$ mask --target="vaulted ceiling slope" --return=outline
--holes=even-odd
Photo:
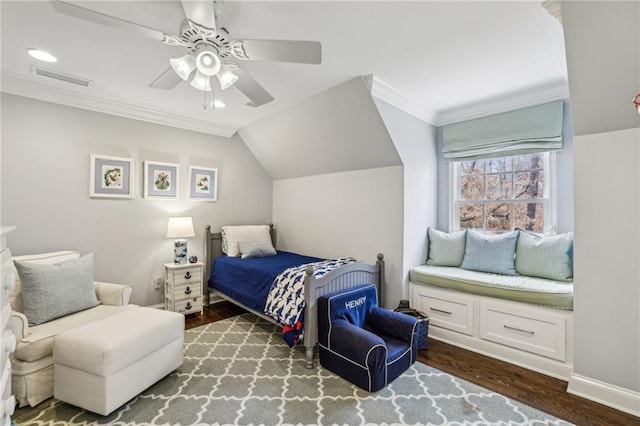
[[[257,108],[247,106],[248,99],[233,85],[221,93],[227,109],[203,110],[203,93],[182,82],[172,90],[153,89],[148,85],[169,66],[169,59],[185,55],[184,47],[166,45],[139,35],[57,13],[49,0],[1,0],[1,26],[2,92],[230,137],[237,130],[357,76],[375,74],[374,95],[436,126],[480,115],[568,97],[565,57],[561,25],[541,7],[539,1],[273,1],[217,0],[223,11],[218,17],[218,26],[228,28],[231,39],[312,40],[322,43],[322,63],[318,65],[259,61],[242,62],[248,73],[274,96],[274,101]],[[85,8],[172,34],[178,33],[184,13],[179,0],[133,1],[97,1],[65,0]],[[84,87],[32,73],[32,65],[87,80],[92,84]],[[40,63],[28,57],[24,51],[31,47],[44,48],[59,57],[56,64]]]
[[[373,100],[368,80],[362,77],[356,77],[324,92],[248,125],[239,130],[239,134],[273,180],[292,178],[399,165],[403,164]]]

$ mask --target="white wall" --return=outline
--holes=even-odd
[[[574,308],[575,322],[574,375],[584,377],[640,393],[640,224],[640,129],[631,129],[576,137],[574,146],[576,187],[575,192],[575,285]],[[640,400],[636,411],[640,414]]]
[[[377,253],[384,253],[386,262],[386,306],[395,307],[402,296],[402,281],[403,219],[402,215],[403,195],[403,166],[388,167],[273,181],[273,220],[277,230],[277,244],[279,249],[326,258],[351,256],[368,263],[375,263]]]
[[[437,196],[438,190],[436,129],[431,125],[415,117],[410,115],[383,101],[374,98],[378,109],[404,165],[403,236],[403,298],[408,300],[409,269],[426,261],[426,236],[428,227],[436,227],[437,211]]]
[[[9,246],[15,255],[66,249],[95,253],[95,279],[133,285],[133,303],[148,305],[160,302],[160,292],[153,288],[153,277],[162,275],[162,263],[172,261],[172,241],[164,238],[168,216],[188,215],[193,217],[197,236],[189,240],[189,254],[202,255],[204,225],[210,224],[215,231],[225,224],[266,223],[271,221],[272,183],[265,171],[239,137],[224,138],[8,95],[2,93],[2,167],[1,172],[2,200],[1,225],[16,225],[18,229],[9,236]],[[89,157],[91,153],[133,158],[135,167],[135,199],[89,199]],[[142,198],[142,164],[144,160],[178,163],[180,168],[179,200],[151,200]],[[215,167],[219,170],[218,203],[191,202],[186,200],[186,179],[188,165]]]

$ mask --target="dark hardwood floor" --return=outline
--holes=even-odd
[[[420,350],[418,361],[516,400],[579,426],[603,425],[640,426],[640,418],[570,394],[566,392],[567,382],[544,375],[438,341],[430,340],[428,349]],[[186,317],[186,329],[192,328],[247,312],[228,302],[221,302],[205,308],[203,315],[195,314]]]

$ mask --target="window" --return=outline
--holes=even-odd
[[[555,215],[552,210],[553,176],[551,163],[555,158],[553,153],[537,153],[533,154],[450,163],[453,174],[453,196],[452,209],[453,229],[474,229],[490,234],[500,233],[519,228],[541,233],[550,233],[555,227]]]

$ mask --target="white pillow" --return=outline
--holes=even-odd
[[[241,255],[238,242],[242,241],[249,242],[263,242],[271,245],[270,227],[267,225],[243,225],[241,226],[223,226],[222,229],[223,233],[226,237],[227,247],[227,256],[232,257],[237,257]]]
[[[277,253],[270,242],[258,241],[259,242],[253,241],[248,242],[246,241],[241,241],[238,243],[240,251],[242,255],[241,258],[244,259],[256,257],[264,257],[275,256]]]

